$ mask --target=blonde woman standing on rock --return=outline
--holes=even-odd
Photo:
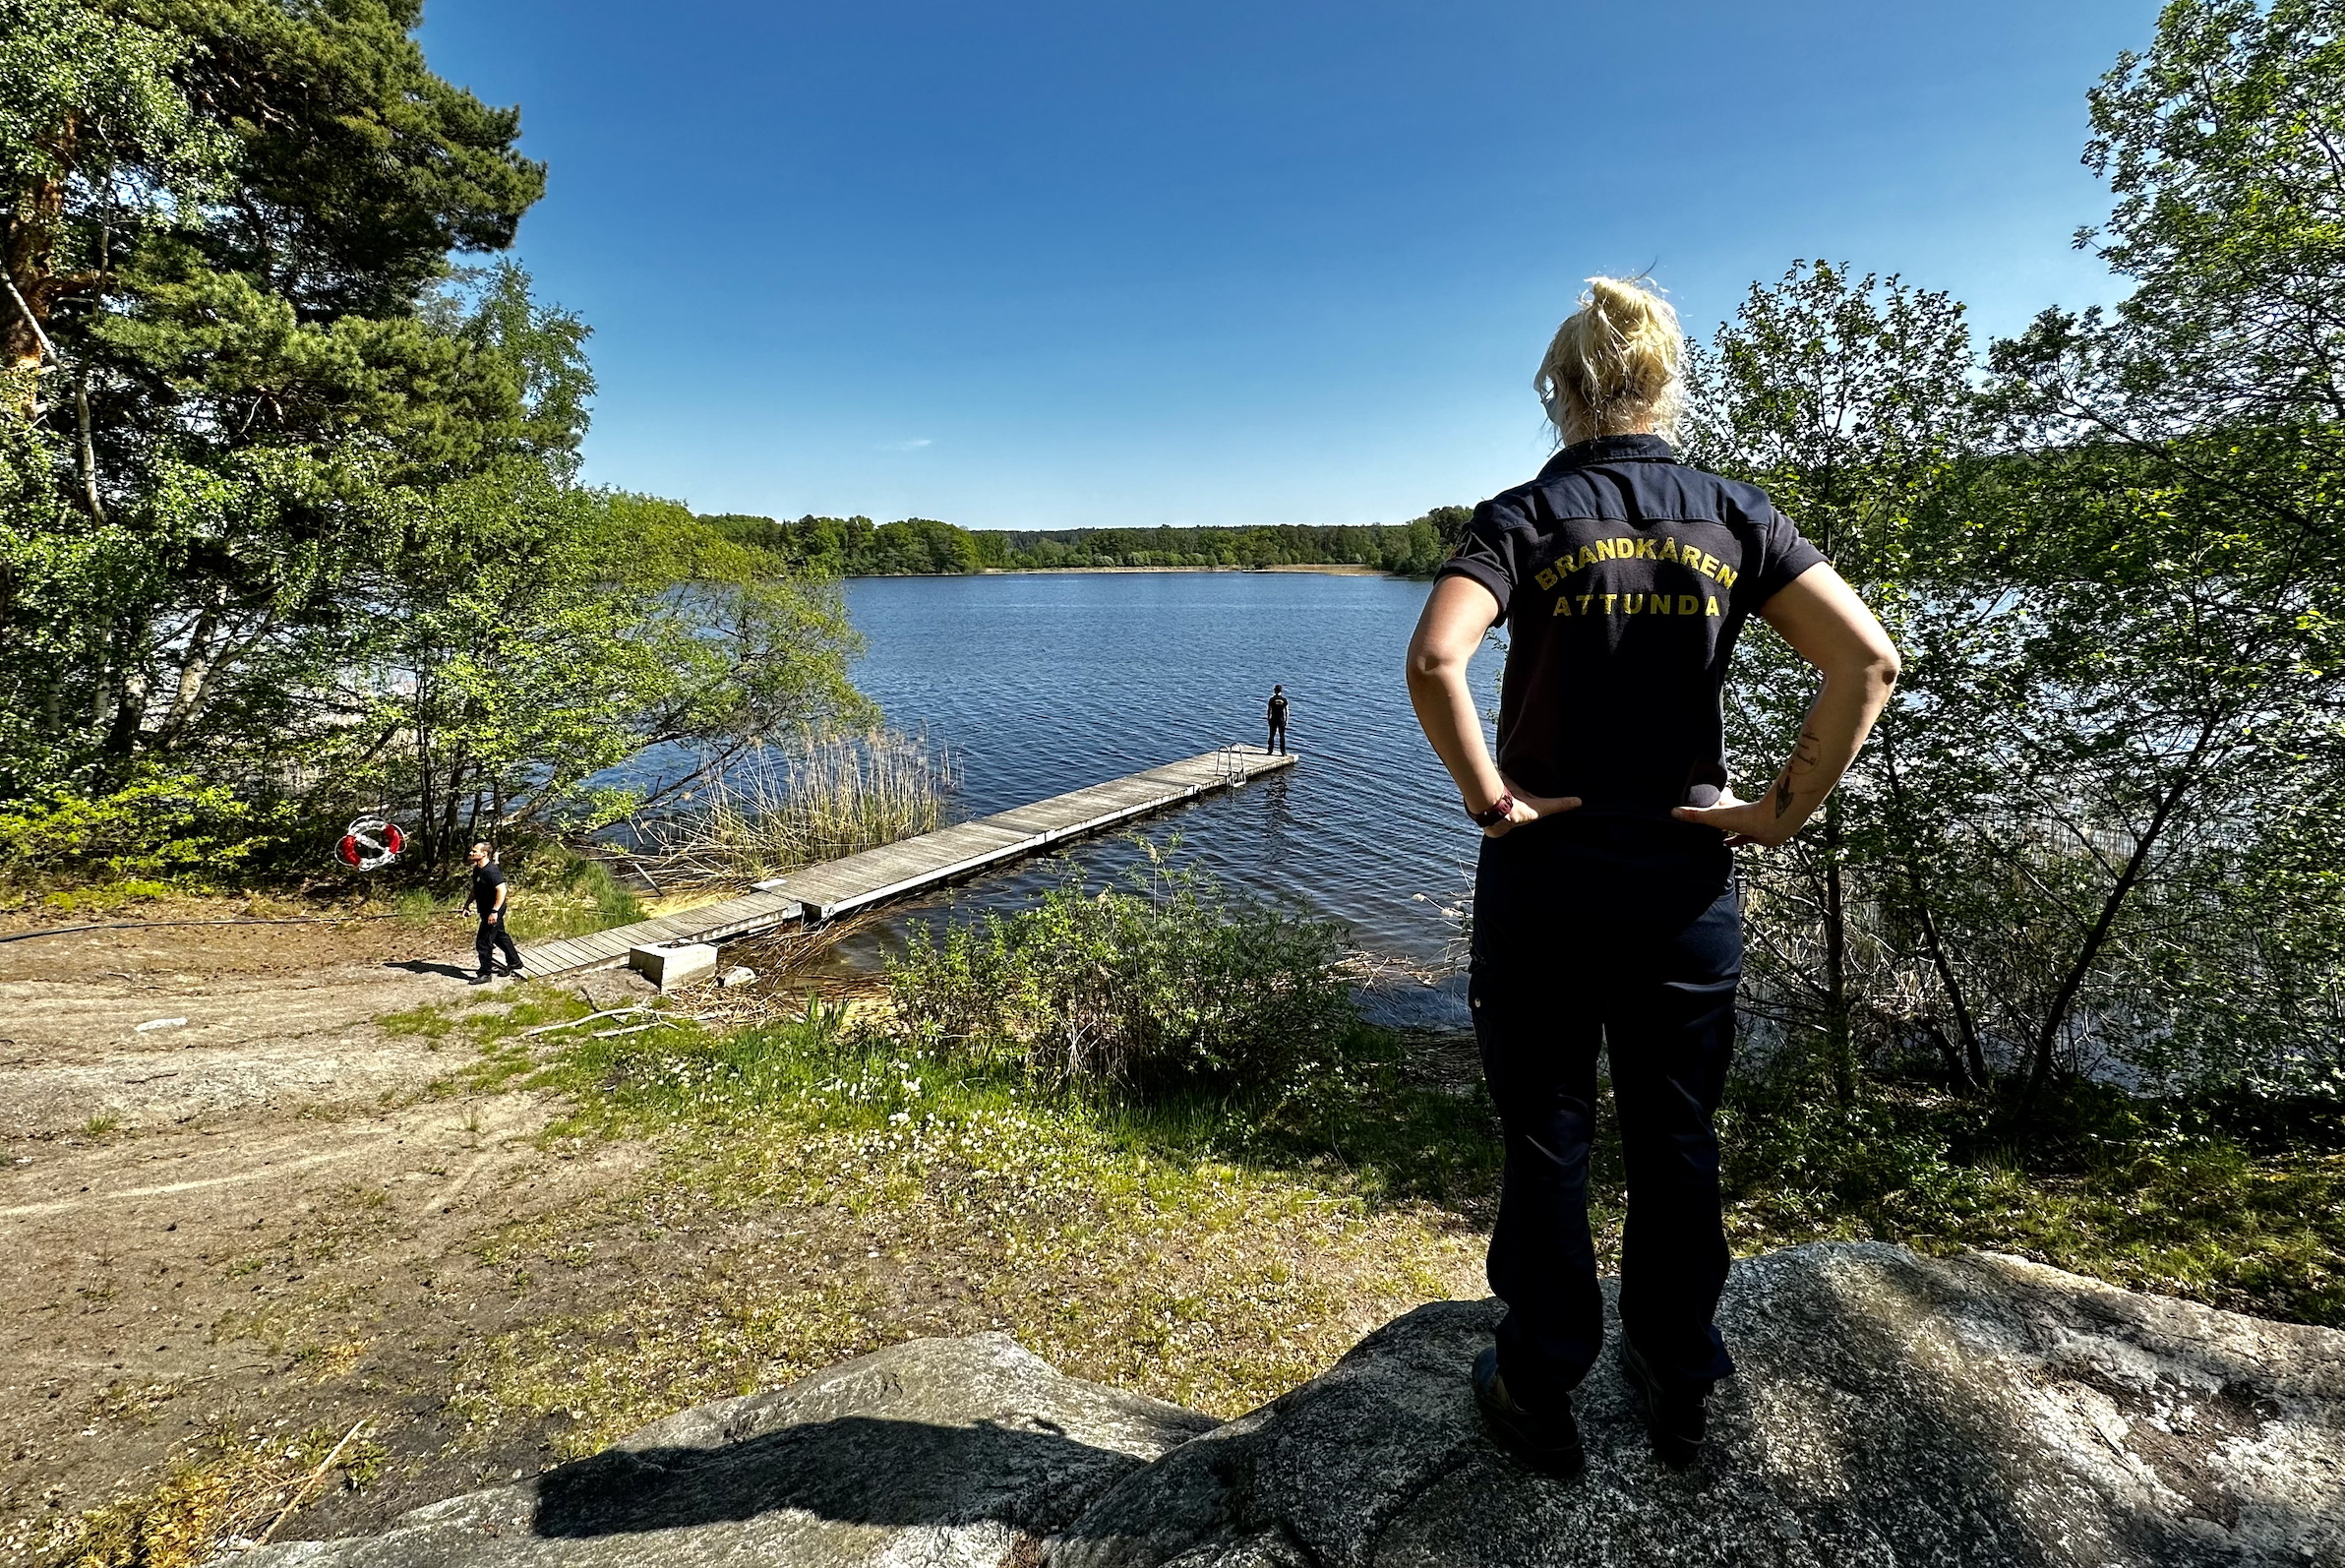
[[[1807,820],[1841,777],[1891,694],[1898,658],[1875,617],[1759,489],[1676,463],[1667,438],[1682,397],[1682,336],[1672,308],[1638,282],[1598,277],[1549,346],[1533,383],[1563,445],[1534,480],[1478,506],[1464,544],[1438,574],[1408,653],[1408,685],[1420,723],[1484,835],[1476,874],[1471,997],[1485,1074],[1504,1131],[1504,1185],[1487,1274],[1507,1309],[1472,1379],[1492,1435],[1527,1464],[1561,1477],[1584,1464],[1570,1398],[1603,1342],[1602,1301],[1586,1209],[1599,1049],[1608,1055],[1630,1189],[1621,1262],[1622,1364],[1660,1458],[1690,1463],[1705,1433],[1704,1398],[1734,1366],[1713,1320],[1727,1270],[1714,1122],[1731,1052],[1743,946],[1732,845],[1781,845]],[[1824,677],[1789,758],[1756,802],[1728,790],[1720,694],[1738,632],[1756,613]],[[1511,626],[1493,761],[1468,682],[1468,661],[1499,621]]]

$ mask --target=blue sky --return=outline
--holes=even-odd
[[[1650,269],[1704,336],[1758,279],[1819,255],[1954,292],[1986,332],[2012,332],[2042,306],[2110,299],[2113,285],[2068,237],[2106,210],[2106,194],[2080,165],[2086,88],[2154,28],[2155,0],[1968,0],[1958,3],[1525,4],[1017,3],[432,0],[422,37],[434,68],[492,102],[521,105],[526,152],[551,162],[550,194],[523,223],[518,253],[545,294],[587,318],[600,386],[586,477],[722,512],[936,516],[973,527],[1393,521],[1519,483],[1548,451],[1529,377],[1586,274]]]

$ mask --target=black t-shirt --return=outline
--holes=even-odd
[[[1268,700],[1267,717],[1271,723],[1282,725],[1286,722],[1288,710],[1288,699],[1282,694],[1275,694]]]
[[[1757,488],[1676,463],[1664,440],[1624,435],[1578,444],[1559,452],[1534,481],[1478,506],[1464,543],[1438,574],[1470,576],[1491,590],[1511,631],[1498,723],[1498,763],[1509,779],[1537,796],[1580,796],[1585,812],[1662,815],[1677,805],[1712,805],[1727,778],[1720,696],[1731,652],[1745,620],[1784,585],[1824,558]]]
[[[507,883],[507,878],[500,867],[494,863],[474,869],[471,874],[471,891],[479,913],[484,918],[496,910],[498,889]]]

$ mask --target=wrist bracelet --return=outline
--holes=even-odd
[[[1497,800],[1486,810],[1479,812],[1468,811],[1469,817],[1478,826],[1488,828],[1508,818],[1516,802],[1510,792],[1502,791]]]

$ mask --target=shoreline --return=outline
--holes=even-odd
[[[1418,581],[1406,574],[1354,564],[1326,564],[1322,565],[1290,565],[1254,568],[1228,566],[1097,566],[1074,568],[982,568],[970,573],[897,573],[858,574],[848,580],[874,580],[890,577],[951,577],[975,575],[1061,575],[1086,574],[1219,573],[1286,573],[1377,576]]]

